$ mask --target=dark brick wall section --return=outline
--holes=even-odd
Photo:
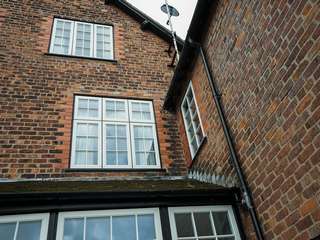
[[[138,23],[115,6],[105,5],[103,0],[97,1],[86,0],[78,1],[0,1],[0,67],[1,71],[0,104],[1,113],[0,120],[0,178],[40,178],[63,177],[102,177],[120,175],[178,175],[186,173],[186,167],[182,157],[182,145],[180,141],[175,115],[166,112],[162,110],[163,101],[170,81],[172,77],[172,70],[166,66],[171,60],[164,51],[168,48],[168,43],[150,32],[141,30]],[[162,164],[166,171],[158,173],[118,173],[114,172],[104,173],[71,173],[64,170],[68,168],[69,159],[73,104],[73,97],[74,93],[102,96],[128,97],[152,99],[154,103]],[[114,25],[115,43],[115,55],[116,63],[106,61],[82,59],[47,55],[53,18],[57,16],[83,21]]]
[[[320,234],[320,85],[320,6],[319,1],[306,0],[286,1],[232,1],[219,1],[217,13],[210,21],[209,31],[203,43],[208,54],[209,63],[222,94],[222,100],[244,172],[250,185],[266,239],[312,239]],[[202,120],[208,140],[193,163],[192,169],[197,169],[218,175],[233,176],[234,172],[228,161],[229,155],[223,133],[201,61],[198,59],[189,77],[193,82]],[[245,219],[246,232],[250,239],[256,239],[246,224],[250,221]],[[182,125],[181,127],[182,139],[187,147],[187,142]],[[190,165],[188,147],[183,149]],[[181,123],[181,112],[178,116]]]

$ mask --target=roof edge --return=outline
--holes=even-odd
[[[197,50],[191,42],[198,42],[200,41],[205,30],[204,26],[209,16],[210,11],[213,10],[215,13],[217,6],[217,1],[207,0],[198,0],[187,34],[185,39],[185,43],[181,54],[180,59],[177,65],[166,96],[164,104],[164,109],[171,111],[176,111],[176,102],[183,90],[181,86],[186,77],[188,71],[196,56]]]
[[[105,0],[105,4],[113,4],[133,18],[141,24],[141,29],[145,30],[149,30],[156,34],[159,37],[171,44],[172,42],[172,35],[170,31],[161,25],[161,24],[145,14],[141,11],[128,2],[123,0]],[[182,49],[184,44],[184,40],[177,36],[177,43],[178,47],[180,50]]]

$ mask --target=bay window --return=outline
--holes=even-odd
[[[23,215],[0,216],[0,238],[8,240],[42,240],[46,239],[47,235],[49,218],[49,214],[27,214]]]
[[[57,233],[57,240],[161,240],[162,238],[160,218],[158,209],[153,209],[148,209],[109,210],[91,211],[67,212],[59,213]]]

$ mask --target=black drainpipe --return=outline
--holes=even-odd
[[[263,240],[264,238],[255,209],[253,203],[252,196],[240,165],[238,157],[236,153],[235,148],[226,119],[222,106],[221,100],[221,96],[219,92],[218,88],[212,76],[212,74],[209,68],[207,59],[202,47],[199,43],[194,42],[189,38],[189,43],[199,49],[200,53],[202,59],[213,96],[214,100],[223,129],[227,142],[231,157],[231,160],[234,167],[237,175],[240,181],[242,194],[243,194],[243,202],[247,207],[254,226],[255,232],[258,240]]]

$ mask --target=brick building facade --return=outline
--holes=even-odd
[[[320,97],[319,30],[319,13],[320,7],[318,1],[219,1],[212,9],[207,19],[201,24],[208,27],[202,33],[202,39],[189,30],[190,39],[199,41],[206,53],[209,67],[221,94],[221,101],[232,133],[235,146],[242,167],[251,191],[261,225],[266,239],[315,239],[320,233],[320,206],[319,197],[320,192],[319,129]],[[236,180],[236,173],[230,159],[230,155],[216,105],[213,98],[201,55],[196,53],[191,61],[182,68],[175,79],[177,83],[172,85],[167,102],[168,108],[176,108],[185,154],[192,177],[206,181],[213,177],[217,180],[222,179],[227,183]],[[192,161],[181,107],[182,99],[191,80],[203,127],[206,137]],[[246,227],[248,236],[255,240],[252,229]],[[181,89],[176,88],[178,84],[186,86]]]
[[[178,44],[182,48],[181,57],[175,69],[168,67],[172,60],[166,51],[171,43],[170,32],[123,0],[89,1],[44,1],[1,1],[0,6],[0,48],[1,84],[0,109],[0,235],[6,239],[43,240],[66,239],[71,240],[134,239],[138,240],[161,239],[316,239],[320,236],[319,166],[319,89],[319,4],[315,1],[221,1],[199,0],[185,42],[179,39]],[[242,172],[250,192],[258,222],[253,225],[244,188],[238,171]],[[220,103],[223,108],[232,139],[231,147],[221,122]],[[205,53],[204,59],[198,50],[200,45]],[[236,152],[235,158],[231,152],[233,145]],[[218,92],[213,91],[212,83],[218,88]],[[238,159],[241,170],[235,167]],[[259,227],[263,236],[258,237]]]

